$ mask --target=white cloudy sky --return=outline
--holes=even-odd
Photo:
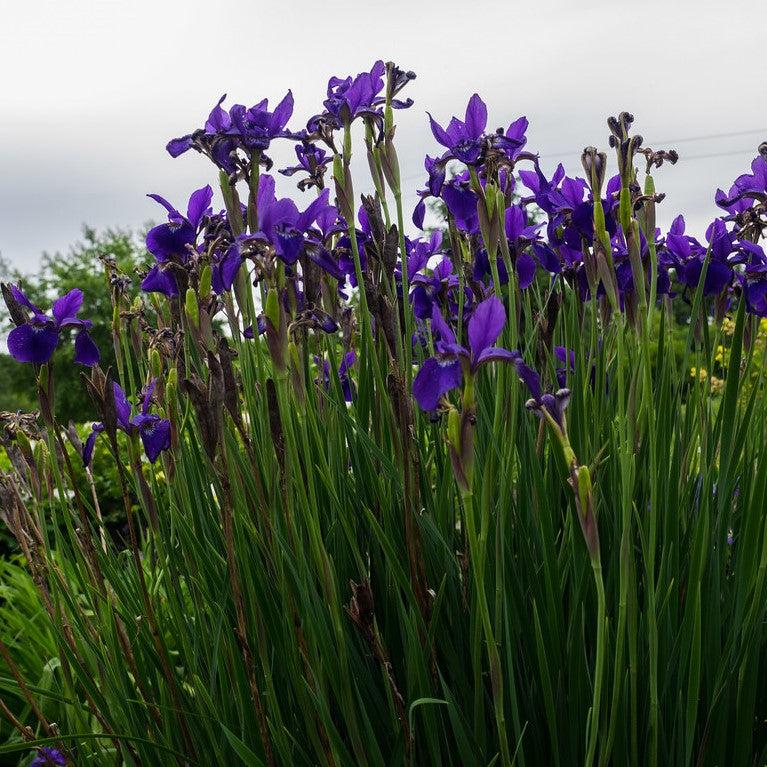
[[[408,91],[417,104],[399,117],[398,147],[411,201],[422,178],[422,156],[437,150],[425,117],[426,108],[442,121],[463,110],[468,96],[477,90],[489,104],[491,128],[525,114],[530,120],[529,147],[541,153],[549,170],[560,160],[574,173],[584,144],[606,144],[605,117],[626,108],[636,115],[636,128],[650,144],[678,138],[682,162],[658,174],[657,186],[666,193],[661,224],[681,210],[698,231],[715,212],[712,193],[746,169],[759,141],[767,139],[767,110],[763,93],[767,62],[757,29],[765,27],[763,0],[675,0],[636,2],[592,0],[429,0],[347,1],[143,0],[1,0],[0,71],[2,114],[0,121],[0,253],[22,269],[33,269],[42,251],[62,249],[78,238],[82,224],[139,226],[162,213],[144,194],[157,191],[182,206],[191,190],[213,180],[212,165],[194,152],[173,161],[163,150],[167,139],[199,127],[220,93],[249,106],[264,96],[278,100],[290,86],[297,102],[291,126],[300,127],[320,106],[328,76],[360,72],[378,58],[391,59],[419,75]],[[275,154],[278,167],[290,157],[288,148]]]

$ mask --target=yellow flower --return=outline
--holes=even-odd
[[[690,372],[691,377],[696,378],[701,382],[703,382],[707,379],[708,375],[706,370],[702,368],[699,370],[695,367],[691,367]]]

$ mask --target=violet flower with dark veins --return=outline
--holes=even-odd
[[[298,165],[278,170],[280,174],[289,177],[298,172],[307,172],[307,177],[299,181],[298,187],[303,191],[314,186],[321,190],[324,185],[324,176],[327,166],[332,160],[325,151],[313,143],[304,140],[295,146],[295,151],[298,161]]]
[[[561,388],[554,393],[544,393],[541,386],[539,374],[525,363],[521,356],[517,356],[514,361],[518,376],[528,389],[531,395],[525,404],[526,408],[534,412],[539,417],[548,421],[551,426],[556,426],[560,435],[566,435],[565,411],[570,399],[570,390],[566,388]]]
[[[436,305],[433,308],[431,322],[432,334],[435,340],[435,356],[426,359],[413,382],[413,395],[423,411],[432,411],[436,409],[443,395],[462,384],[465,375],[471,381],[481,366],[492,361],[514,362],[519,354],[493,345],[502,331],[506,321],[506,314],[502,302],[493,295],[476,306],[468,325],[469,348],[461,346]]]
[[[147,457],[151,464],[155,462],[163,450],[169,449],[171,444],[171,426],[169,420],[149,412],[156,382],[153,378],[142,393],[140,413],[132,417],[132,408],[123,389],[116,382],[112,383],[117,421],[117,427],[129,435],[139,434]],[[85,466],[89,466],[92,459],[96,438],[105,428],[103,423],[93,423],[91,432],[83,447],[82,459]]]
[[[64,754],[56,748],[46,747],[42,747],[37,750],[35,758],[30,764],[30,767],[66,767],[67,760]]]
[[[100,354],[88,331],[92,326],[92,321],[77,318],[83,302],[83,292],[78,288],[73,289],[53,303],[50,315],[46,314],[31,302],[17,285],[3,285],[3,294],[16,327],[9,333],[7,341],[8,350],[12,357],[19,362],[41,365],[49,362],[58,345],[61,334],[71,328],[77,328],[74,359],[76,363],[92,367],[100,361]]]
[[[147,233],[146,242],[147,249],[155,258],[158,263],[150,269],[142,281],[141,288],[146,292],[158,292],[170,297],[177,295],[179,291],[175,276],[162,266],[168,263],[184,264],[189,260],[190,250],[196,250],[198,236],[204,219],[211,214],[212,188],[207,185],[191,193],[185,217],[162,197],[155,194],[148,195],[168,211],[168,222],[154,227]]]
[[[293,110],[293,93],[289,91],[272,112],[268,108],[268,99],[264,99],[249,109],[240,104],[233,105],[228,112],[221,105],[226,97],[222,96],[211,112],[204,127],[190,134],[171,140],[165,148],[174,159],[192,148],[208,157],[221,169],[231,175],[237,170],[236,151],[241,150],[249,156],[254,152],[259,153],[261,161],[269,167],[272,163],[264,154],[273,139],[282,137],[297,138],[285,128]]]
[[[544,224],[529,224],[526,211],[522,205],[512,205],[505,212],[505,232],[514,261],[520,288],[524,290],[532,284],[535,276],[536,264],[529,252],[530,245],[538,239],[538,231]]]
[[[325,189],[301,213],[291,198],[277,198],[275,194],[275,184],[273,176],[263,175],[260,180],[258,195],[258,232],[243,239],[264,239],[272,245],[277,256],[287,265],[294,265],[305,252],[310,258],[316,258],[318,265],[325,268],[326,262],[321,253],[325,235],[337,218],[337,209],[329,203],[329,190]]]
[[[344,354],[338,369],[338,378],[346,402],[352,402],[354,397],[355,389],[354,385],[349,375],[349,371],[356,361],[356,354],[354,349]],[[321,370],[321,377],[316,378],[316,383],[323,385],[326,390],[330,388],[330,364],[328,360],[324,360],[319,357],[315,356],[314,361]]]
[[[738,253],[733,259],[733,263],[744,264],[743,273],[737,276],[741,283],[749,312],[759,317],[767,317],[767,255],[763,247],[746,240],[738,242]]]
[[[382,127],[383,121],[383,106],[386,102],[386,95],[382,93],[386,84],[384,77],[388,69],[382,60],[377,60],[370,71],[360,73],[354,77],[350,76],[345,78],[331,77],[327,87],[327,97],[324,102],[325,112],[310,118],[307,124],[307,132],[319,135],[324,139],[330,138],[327,129],[337,130],[349,124],[359,117],[370,120]],[[393,98],[415,75],[411,72],[404,72],[391,64],[390,69],[392,76],[389,81],[392,91],[389,95],[392,108],[399,109],[409,108],[413,103],[411,99],[404,100]]]
[[[456,117],[452,117],[446,129],[436,122],[430,113],[428,113],[432,132],[436,140],[449,151],[450,156],[468,165],[476,165],[480,159],[483,149],[483,137],[487,123],[487,109],[485,104],[476,92],[468,101],[463,122]]]
[[[456,316],[458,311],[458,296],[460,289],[460,280],[454,270],[452,260],[445,255],[440,262],[428,273],[424,271],[419,271],[411,276],[411,290],[410,299],[415,317],[422,320],[431,318],[434,306],[438,307],[445,305],[450,316]],[[468,286],[464,286],[465,305],[470,307],[472,300],[472,292]]]
[[[760,155],[753,160],[751,164],[752,174],[743,174],[736,178],[727,195],[719,188],[715,195],[715,201],[717,205],[731,213],[740,212],[751,206],[753,201],[762,202],[767,202],[767,158]]]
[[[490,137],[490,141],[493,148],[503,152],[512,164],[519,158],[527,142],[526,133],[529,123],[526,117],[522,116],[511,123],[504,133],[500,127],[497,132]]]

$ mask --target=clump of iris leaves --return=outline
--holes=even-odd
[[[0,479],[0,516],[19,543],[20,561],[4,563],[0,631],[1,753],[24,764],[165,765],[749,765],[767,759],[767,700],[765,616],[767,450],[763,316],[767,313],[767,257],[759,242],[767,222],[767,149],[762,145],[750,170],[714,197],[720,213],[698,240],[678,216],[667,232],[656,227],[656,176],[677,171],[675,150],[646,147],[626,111],[610,119],[600,148],[583,150],[583,176],[548,175],[527,143],[525,117],[496,130],[476,93],[461,117],[428,116],[434,139],[411,222],[403,207],[403,178],[395,146],[395,113],[413,106],[414,74],[377,61],[368,73],[330,79],[322,108],[298,129],[290,91],[276,106],[216,103],[203,126],[167,144],[171,156],[197,152],[214,164],[216,185],[195,190],[183,206],[152,194],[168,218],[146,235],[153,262],[138,275],[102,259],[113,302],[114,366],[104,366],[77,288],[38,307],[19,284],[2,286],[11,319],[9,353],[35,371],[37,412],[2,414],[7,468]],[[84,434],[57,420],[54,349],[71,343],[97,416]],[[120,543],[104,534],[96,479],[107,467],[119,475],[128,531]],[[297,164],[278,170],[301,190],[281,198],[269,153],[274,142],[292,142]]]

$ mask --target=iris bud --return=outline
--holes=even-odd
[[[631,224],[631,207],[630,190],[626,187],[622,187],[620,194],[619,210],[620,214],[620,221],[624,234],[628,232]]]
[[[280,325],[280,321],[279,298],[276,290],[271,289],[268,291],[265,309],[265,314],[275,329],[279,329]]]
[[[394,131],[392,129],[391,135],[387,135],[384,142],[382,155],[383,163],[383,169],[386,180],[393,192],[399,191],[400,187],[400,177],[398,157],[392,140]]]
[[[15,438],[18,445],[22,452],[26,455],[30,454],[31,448],[30,443],[26,435],[20,428],[15,434]]]
[[[47,391],[49,384],[49,371],[48,366],[49,365],[45,364],[40,367],[39,374],[38,382],[41,389]]]
[[[456,408],[451,407],[448,414],[447,431],[448,440],[451,446],[458,452],[460,452],[461,438],[461,416],[459,412]]]
[[[195,328],[199,328],[200,322],[198,301],[195,292],[192,288],[188,288],[185,297],[185,312],[188,319]]]
[[[588,512],[589,506],[588,500],[591,496],[592,488],[590,473],[587,466],[579,466],[577,474],[578,494],[580,502],[581,512],[584,516]]]
[[[35,462],[38,468],[38,472],[42,474],[42,468],[46,466],[48,461],[49,453],[47,446],[42,440],[38,440],[35,446],[33,453]]]
[[[151,365],[152,373],[155,378],[159,378],[162,374],[162,361],[159,353],[157,349],[153,349],[151,353]]]
[[[212,285],[212,271],[210,265],[205,265],[201,272],[199,284],[199,297],[204,298],[210,294]]]

